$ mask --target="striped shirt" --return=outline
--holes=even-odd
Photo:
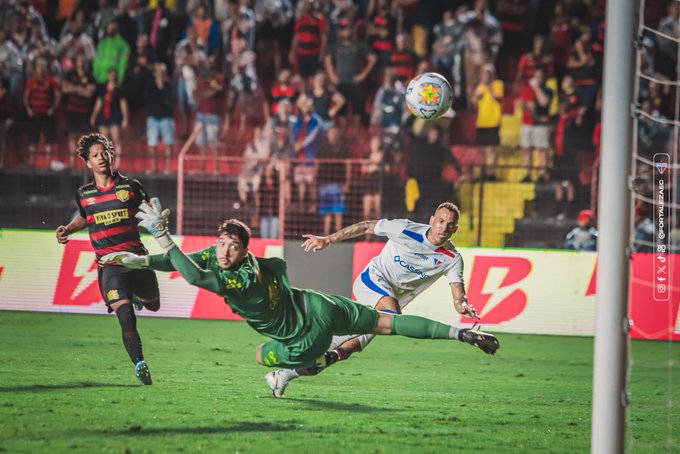
[[[57,91],[59,90],[59,84],[54,76],[49,76],[41,80],[37,78],[30,78],[27,80],[25,89],[28,94],[28,104],[33,112],[34,115],[47,115],[49,109],[53,106]]]
[[[113,184],[105,188],[97,186],[93,181],[77,189],[76,201],[78,205],[80,214],[86,220],[92,246],[98,259],[111,252],[125,251],[143,255],[147,255],[147,250],[142,246],[135,216],[142,201],[148,201],[149,197],[138,181],[116,173]]]

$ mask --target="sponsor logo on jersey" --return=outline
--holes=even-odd
[[[119,293],[117,289],[112,289],[107,292],[107,299],[108,301],[115,300],[119,299]]]
[[[428,278],[429,276],[409,263],[401,259],[402,258],[398,255],[394,257],[394,262],[398,263],[401,266],[406,269],[410,272],[417,274],[423,279]]]
[[[426,261],[428,260],[427,256],[423,254],[417,253],[415,253],[416,256]]]
[[[434,259],[434,263],[435,267],[440,265],[443,262],[437,257],[432,258]]]
[[[90,197],[86,199],[86,203],[89,205],[95,204],[96,200],[96,198],[94,197]]]
[[[109,225],[120,222],[122,220],[129,218],[127,207],[122,209],[112,210],[94,214],[95,223],[100,224]]]
[[[92,189],[90,190],[82,191],[82,194],[85,195],[94,194],[98,192],[98,190],[96,189]]]
[[[242,288],[242,284],[235,279],[229,279],[231,278],[227,279],[226,289],[228,290],[231,289],[238,289]]]
[[[129,184],[118,184],[120,185],[116,185],[116,189],[123,189],[128,188],[129,190],[130,186]]]
[[[130,199],[130,194],[128,190],[122,189],[124,190],[120,190],[116,191],[116,196],[120,202],[126,202]]]

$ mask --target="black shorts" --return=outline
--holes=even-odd
[[[43,136],[46,144],[51,144],[56,143],[56,126],[54,117],[49,117],[46,115],[39,115],[29,118],[29,125],[27,134],[28,136],[28,143],[31,145],[37,145],[40,141],[41,134]]]
[[[158,282],[154,271],[148,269],[136,270],[114,265],[98,266],[99,285],[101,294],[108,308],[109,313],[114,311],[110,308],[112,304],[125,299],[132,301],[134,298],[140,301],[146,306],[154,306],[160,298]]]
[[[496,146],[500,145],[499,128],[495,127],[496,128],[476,128],[476,144],[479,146]]]
[[[66,111],[66,120],[68,132],[70,134],[86,134],[92,131],[89,120],[91,119],[88,113],[74,112]]]
[[[553,165],[549,172],[551,181],[558,182],[569,181],[577,184],[579,171],[576,158],[573,153],[569,153],[565,151],[560,155],[555,154],[553,161]]]
[[[301,77],[305,79],[314,76],[318,72],[320,68],[319,59],[318,55],[305,55],[297,54],[298,69]]]
[[[348,115],[348,107],[351,107],[351,115],[363,115],[366,110],[366,100],[364,88],[362,84],[352,83],[340,83],[337,88],[340,93],[346,98],[346,104],[344,105],[339,113],[342,115]]]

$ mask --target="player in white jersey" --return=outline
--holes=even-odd
[[[451,287],[454,308],[459,313],[469,317],[479,319],[474,307],[467,302],[463,277],[463,260],[449,238],[457,231],[460,214],[457,206],[449,202],[444,202],[438,206],[428,225],[416,223],[406,219],[392,220],[364,221],[345,228],[328,236],[302,235],[307,239],[301,246],[308,252],[321,250],[334,243],[369,233],[387,237],[388,241],[380,254],[371,260],[354,282],[353,292],[358,302],[386,312],[401,313],[404,307],[442,276],[446,276]],[[338,361],[346,359],[353,353],[363,350],[374,337],[373,335],[335,337],[331,347]],[[301,375],[307,375],[303,370],[282,369],[265,375],[275,397],[281,397],[289,381]],[[493,355],[499,347],[497,339],[491,334],[475,331],[481,335],[469,340],[461,339]]]

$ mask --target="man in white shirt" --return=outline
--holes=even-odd
[[[456,204],[445,202],[438,206],[428,224],[419,224],[406,219],[369,221],[363,221],[340,230],[328,236],[302,235],[306,239],[302,246],[306,252],[321,250],[334,243],[369,233],[388,237],[388,241],[380,254],[373,258],[354,282],[353,293],[359,303],[371,306],[381,311],[400,314],[405,306],[442,276],[446,276],[451,286],[454,307],[458,313],[474,318],[479,319],[474,307],[467,302],[463,276],[463,259],[449,238],[457,231],[460,214]],[[374,335],[334,337],[331,347],[338,361],[347,359],[352,353],[362,351],[373,339]],[[267,374],[265,378],[275,397],[283,397],[283,393],[289,381],[302,375],[313,375],[303,370],[282,369]],[[482,335],[470,343],[489,354],[494,354],[499,347],[497,339],[491,334],[478,332]]]

